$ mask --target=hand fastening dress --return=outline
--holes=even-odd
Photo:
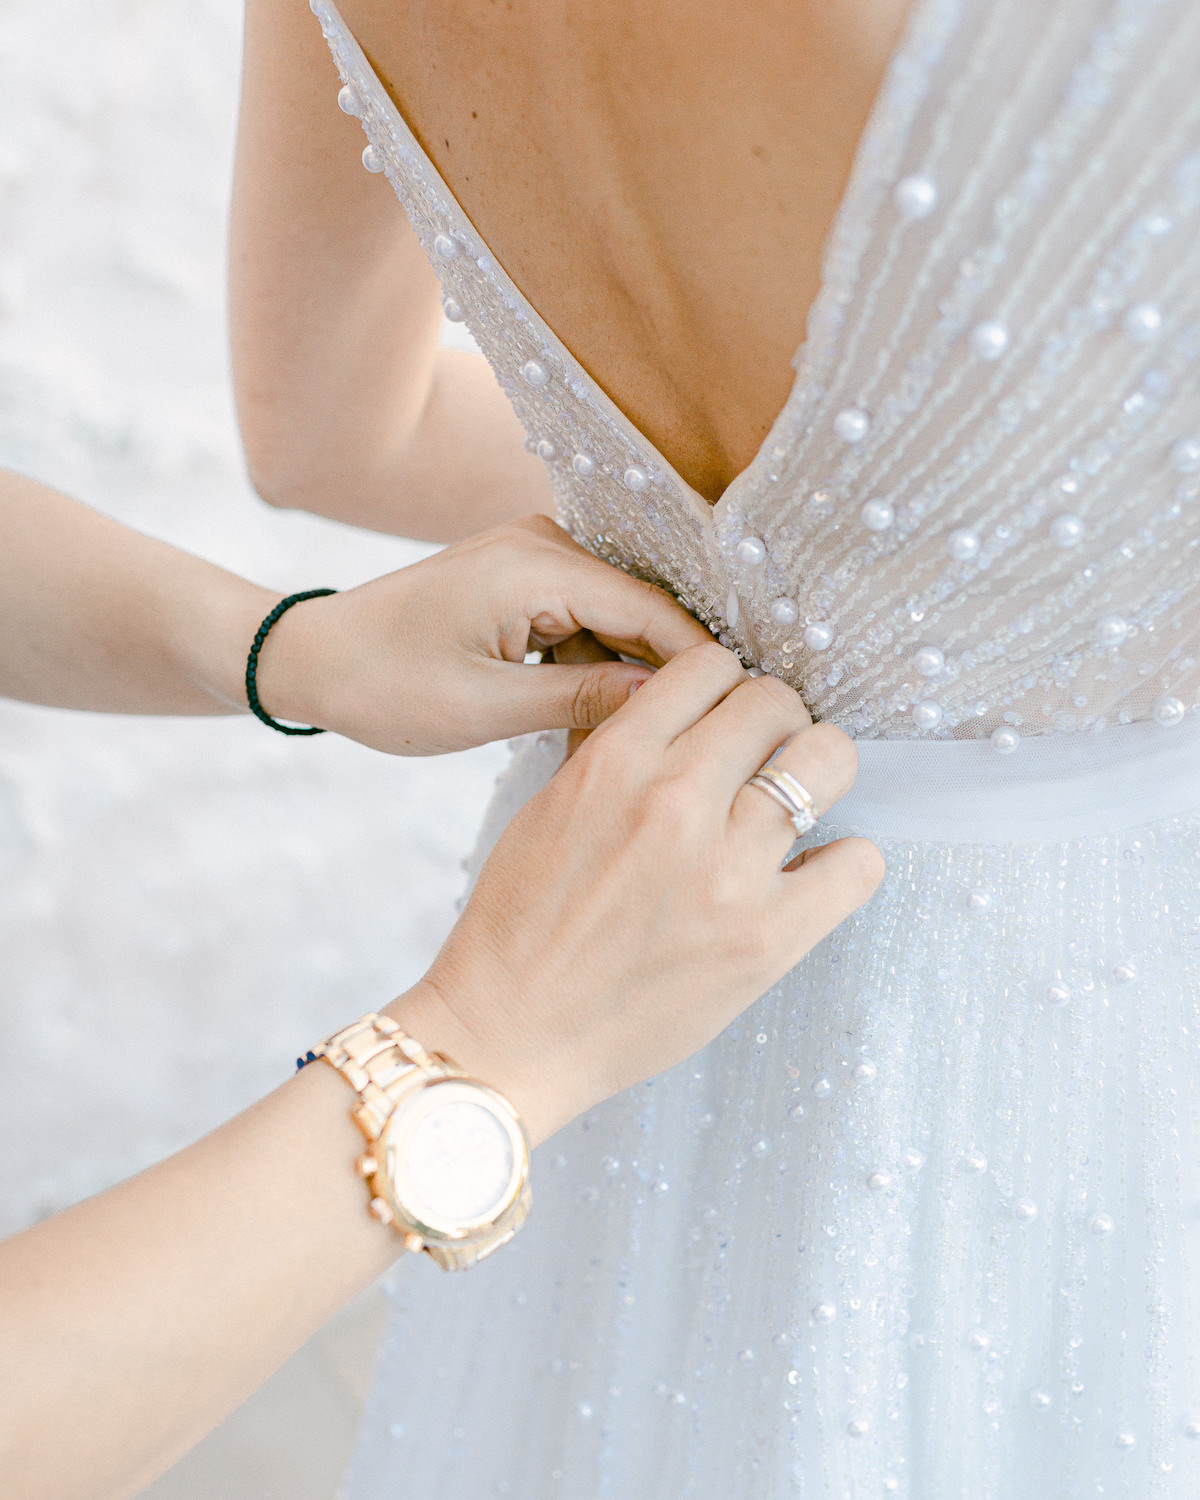
[[[597,555],[668,588],[750,664],[783,677],[860,742],[860,782],[811,838],[858,830],[877,839],[889,865],[880,893],[701,1056],[581,1118],[537,1154],[534,1217],[517,1243],[462,1281],[405,1266],[359,1453],[345,1484],[347,1500],[752,1497],[768,1500],[1027,1500],[1031,1496],[1194,1497],[1200,1489],[1200,273],[1200,7],[1179,0],[919,0],[875,104],[832,235],[792,394],[752,464],[710,508],[596,386],[505,274],[421,149],[332,6],[312,0],[343,78],[342,107],[363,121],[367,169],[386,172],[442,280],[447,317],[468,323],[552,474],[564,526]],[[520,746],[482,842],[554,771],[562,746],[549,735]]]

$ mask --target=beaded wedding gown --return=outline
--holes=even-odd
[[[788,402],[749,468],[710,509],[596,386],[506,276],[420,148],[332,6],[312,0],[343,76],[342,107],[363,120],[366,168],[387,173],[442,279],[447,317],[467,321],[553,476],[564,526],[602,558],[667,587],[751,664],[781,676],[860,742],[860,781],[816,836],[862,830],[880,843],[889,869],[878,895],[699,1058],[592,1111],[537,1153],[532,1221],[514,1245],[462,1280],[406,1264],[360,1449],[344,1487],[348,1500],[726,1497],[949,1500],[1072,1496],[1195,1497],[1200,1488],[1200,716],[1192,713],[1200,684],[1200,7],[1183,0],[918,0],[858,149]],[[519,747],[488,836],[554,771],[562,745],[548,735]]]

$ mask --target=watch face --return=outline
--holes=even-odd
[[[421,1225],[450,1233],[488,1223],[511,1201],[518,1187],[524,1158],[518,1127],[479,1086],[456,1080],[430,1086],[397,1111],[386,1133],[388,1173],[399,1207]]]

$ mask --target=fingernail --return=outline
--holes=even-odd
[[[630,699],[636,691],[642,686],[647,679],[635,679],[630,686],[628,696]]]

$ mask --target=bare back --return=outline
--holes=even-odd
[[[808,309],[818,288],[822,248],[848,177],[857,144],[908,9],[908,0],[879,0],[868,8],[848,0],[761,0],[753,11],[712,0],[681,0],[650,6],[630,0],[526,0],[455,6],[443,0],[347,0],[342,13],[418,138],[512,278],[592,376],[693,487],[713,501],[752,458],[787,397]]]

